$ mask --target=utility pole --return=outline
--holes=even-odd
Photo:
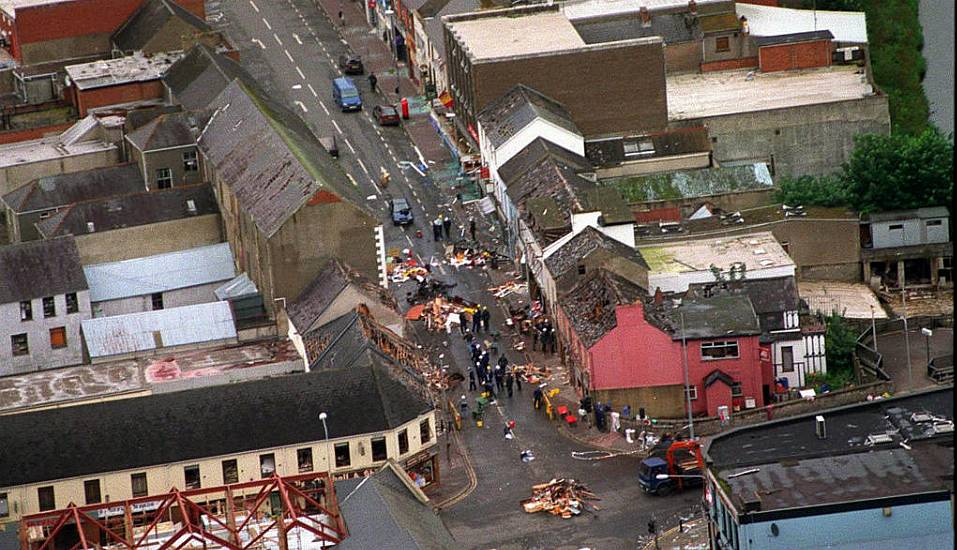
[[[878,351],[877,342],[877,338],[875,318],[874,308],[872,304],[870,307],[871,314],[872,336],[872,340],[874,351],[876,352]]]
[[[912,388],[913,383],[912,368],[909,343],[908,323],[907,319],[906,296],[905,271],[900,273],[902,298],[903,318],[903,322],[905,341],[905,351],[907,359],[908,377],[909,386]]]
[[[690,439],[695,439],[692,414],[692,408],[689,387],[689,374],[688,369],[687,346],[685,330],[683,312],[679,312],[680,323],[681,327],[682,349],[682,360],[686,402],[689,425],[689,431]]]

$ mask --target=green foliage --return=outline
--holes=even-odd
[[[832,315],[826,319],[826,334],[825,349],[828,373],[834,372],[849,371],[853,373],[853,354],[855,350],[857,335],[851,327],[847,325],[842,316]]]
[[[916,136],[899,134],[888,136],[873,134],[859,136],[850,159],[835,176],[816,177],[806,176],[795,179],[782,178],[775,198],[780,202],[792,205],[825,206],[846,206],[862,212],[916,208],[951,204],[953,177],[953,142],[951,136],[944,136],[936,127],[931,126]]]
[[[821,393],[822,386],[826,384],[832,391],[842,389],[852,385],[856,382],[853,371],[832,371],[828,365],[828,372],[822,375],[817,373],[810,373],[805,378],[805,386],[814,388],[817,393]]]

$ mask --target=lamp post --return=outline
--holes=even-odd
[[[320,412],[318,416],[319,419],[322,423],[324,430],[325,440],[329,439],[328,429],[327,427],[326,420],[328,416],[325,412]]]
[[[692,407],[689,388],[689,376],[688,369],[687,346],[684,322],[683,312],[680,312],[679,315],[681,328],[682,348],[682,361],[686,401],[689,426],[689,433],[690,439],[695,439],[692,414]]]
[[[875,318],[874,308],[872,304],[870,307],[871,314],[872,336],[872,340],[874,351],[876,352],[878,351],[877,342],[877,338]]]
[[[900,274],[902,299],[903,319],[903,323],[905,342],[905,351],[907,360],[908,380],[909,388],[913,388],[913,382],[911,358],[910,354],[908,326],[906,302],[906,283],[905,274],[902,270]]]
[[[922,328],[921,332],[925,337],[926,348],[925,346],[926,353],[926,362],[929,366],[931,360],[930,355],[930,339],[933,334],[933,330],[926,328]]]

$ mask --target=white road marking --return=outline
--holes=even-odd
[[[292,86],[292,89],[297,90],[303,89],[301,84],[296,84]]]
[[[351,183],[356,187],[360,187],[359,186],[357,182],[351,174],[348,173],[346,174]]]
[[[266,49],[266,48],[262,41],[258,39],[254,38],[251,41],[259,45],[262,49]]]
[[[268,21],[264,18],[262,18],[262,20],[267,27],[268,29],[272,30],[272,28]]]
[[[335,120],[331,120],[336,130],[341,134],[343,133],[341,129]]]
[[[300,107],[303,111],[304,113],[309,111],[308,110],[307,107],[300,101],[299,102],[298,100],[293,102]]]
[[[344,140],[347,146],[352,152],[354,155],[356,152],[356,151],[348,139],[346,139]]]
[[[298,44],[302,46],[302,42],[299,36],[295,33],[293,33],[293,37]]]
[[[273,34],[274,38],[281,48],[283,45],[280,39],[276,33]]]
[[[329,111],[321,100],[320,99],[319,103],[326,115],[329,115],[330,113]]]
[[[294,59],[286,49],[284,49],[284,52],[287,57],[290,61],[291,62],[295,63]]]
[[[318,95],[317,93],[311,85],[312,84],[307,84],[307,86],[310,91],[314,97],[318,97]]]
[[[340,42],[344,45],[348,46],[348,42],[344,39],[340,38]]]
[[[362,161],[363,160],[356,158],[358,159],[356,159],[360,167],[363,171],[364,172],[371,177],[371,175],[366,167]]]
[[[414,247],[413,243],[410,237],[406,233],[405,237],[408,242],[410,246],[410,247]]]
[[[251,0],[249,0],[249,2],[253,9],[258,13],[260,11],[257,5]]]
[[[301,70],[297,65],[295,68],[300,77],[304,80],[305,80],[305,77]]]

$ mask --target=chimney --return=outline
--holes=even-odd
[[[642,6],[639,12],[641,23],[643,27],[649,27],[651,24],[651,17],[649,12],[646,6]]]
[[[95,231],[95,227],[94,222],[91,221],[86,224],[88,233],[94,233]]]
[[[745,16],[741,16],[740,19],[741,28],[741,32],[746,35],[749,34],[749,27],[747,18]]]
[[[815,415],[815,430],[817,438],[823,440],[827,437],[825,420],[822,415]]]
[[[688,5],[688,9],[690,14],[693,15],[697,15],[697,6],[695,0],[689,0]]]

